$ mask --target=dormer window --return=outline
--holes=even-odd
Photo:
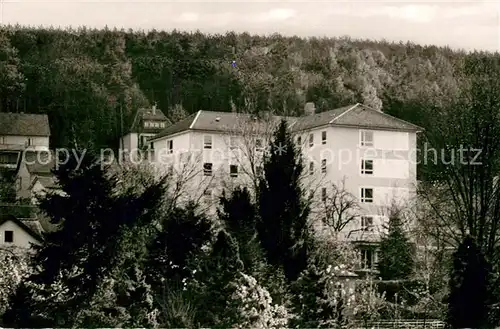
[[[160,124],[160,128],[165,128],[165,122],[161,122]]]

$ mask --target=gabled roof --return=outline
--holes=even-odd
[[[130,128],[128,132],[135,132],[156,133],[160,132],[163,128],[158,128],[148,127],[146,128],[141,126],[141,123],[146,120],[154,121],[159,122],[165,122],[169,126],[171,122],[160,109],[154,108],[139,108],[135,115],[134,119]]]
[[[398,118],[392,116],[359,103],[358,103],[346,111],[335,118],[331,123],[335,125],[355,126],[362,127],[384,129],[407,131],[422,131],[423,128]]]
[[[351,105],[349,106],[343,107],[314,114],[315,115],[310,115],[298,118],[297,122],[292,129],[295,131],[306,130],[321,126],[327,125],[331,121],[337,117],[344,113],[354,106]]]
[[[312,129],[317,127],[329,125],[353,127],[372,129],[382,129],[406,131],[413,131],[417,132],[423,130],[423,128],[405,121],[376,110],[365,105],[359,103],[352,105],[343,107],[300,118],[294,128],[295,131],[306,130]]]
[[[32,136],[37,136],[50,137],[50,129],[48,116],[45,114],[12,113],[0,112],[0,135],[9,135]]]
[[[190,130],[222,132],[241,132],[245,127],[247,123],[251,124],[256,123],[255,128],[258,133],[259,129],[259,122],[262,122],[262,126],[263,132],[269,124],[278,124],[281,119],[285,119],[291,128],[295,124],[298,118],[292,117],[287,117],[264,114],[259,118],[250,114],[226,112],[208,111],[203,111],[201,110],[166,128],[152,139],[153,140],[159,139],[166,136],[170,136],[181,132]]]
[[[29,234],[40,242],[43,241],[43,229],[39,222],[36,220],[22,220],[12,215],[2,215],[0,218],[0,225],[3,225],[5,222],[10,221],[14,222],[14,223],[20,227]]]
[[[308,130],[323,126],[329,125],[364,128],[371,129],[381,129],[419,132],[423,130],[423,128],[376,110],[364,105],[358,103],[353,105],[343,107],[302,117],[292,117],[270,116],[262,119],[266,124],[277,122],[283,118],[288,121],[291,129],[293,132]],[[247,122],[252,122],[244,120],[252,120],[253,115],[227,112],[205,111],[199,111],[168,127],[155,136],[152,140],[156,140],[182,132],[192,130],[226,132],[237,131]]]
[[[55,178],[50,176],[39,176],[37,175],[32,181],[29,188],[31,190],[38,181],[42,186],[43,188],[48,189],[53,189],[57,188],[57,186]]]

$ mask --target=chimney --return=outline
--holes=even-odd
[[[156,105],[157,107],[156,102],[152,107],[152,114],[156,114]]]
[[[314,115],[316,110],[315,108],[315,104],[312,102],[307,102],[304,107],[304,113],[307,115]]]

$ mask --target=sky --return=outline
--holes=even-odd
[[[304,37],[313,36],[348,36],[355,38],[396,41],[412,41],[419,44],[430,44],[468,50],[479,50],[496,51],[500,50],[500,1],[476,1],[462,2],[442,1],[438,2],[422,1],[337,1],[333,0],[313,1],[243,1],[239,0],[211,1],[120,0],[93,0],[81,1],[77,0],[55,1],[31,0],[0,0],[0,23],[41,26],[67,27],[68,26],[111,27],[149,30],[147,29],[193,31],[198,30],[209,33],[224,33],[228,31],[247,32],[251,34],[267,34],[278,33],[288,36],[295,35]]]

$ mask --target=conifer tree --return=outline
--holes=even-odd
[[[247,188],[235,188],[229,197],[224,192],[220,200],[220,209],[218,209],[218,217],[225,226],[226,231],[235,239],[238,244],[240,258],[244,265],[245,270],[248,274],[255,270],[260,254],[260,248],[256,234],[256,215],[257,211],[251,201],[251,197]]]
[[[466,328],[484,328],[487,323],[488,313],[489,309],[488,305],[491,300],[489,292],[489,283],[491,268],[475,241],[471,236],[467,236],[459,246],[453,257],[453,265],[451,272],[449,284],[450,288],[450,293],[448,299],[448,323],[453,329]]]
[[[212,225],[203,215],[197,213],[195,204],[189,203],[183,208],[175,208],[164,218],[161,230],[157,234],[149,248],[147,264],[148,269],[148,276],[153,284],[157,286],[161,286],[160,282],[164,281],[172,283],[172,281],[182,279],[186,273],[186,267],[191,259],[199,253],[203,244],[207,243],[212,236]]]
[[[72,326],[76,318],[76,314],[86,307],[98,290],[105,277],[121,263],[123,252],[129,252],[121,248],[125,231],[150,223],[163,196],[164,186],[163,181],[150,186],[140,195],[127,192],[117,193],[117,181],[115,176],[109,174],[104,166],[98,161],[96,156],[83,153],[72,156],[67,163],[55,172],[62,193],[50,193],[41,201],[40,208],[49,216],[52,223],[59,225],[58,230],[46,234],[44,244],[37,248],[38,252],[34,260],[34,265],[40,269],[27,279],[17,292],[22,294],[29,293],[31,298],[15,296],[13,301],[17,301],[4,316],[4,320],[11,326],[32,326],[33,317],[43,313],[45,317],[45,324],[52,326]],[[58,294],[46,295],[43,302],[36,303],[35,293],[26,287],[30,284],[47,287],[58,285],[65,291],[66,300],[55,300]]]
[[[384,280],[396,280],[407,279],[411,274],[414,268],[414,247],[406,235],[399,213],[393,212],[389,219],[388,230],[388,234],[382,238],[379,248],[378,271],[379,269],[380,277]]]
[[[260,218],[257,227],[260,241],[269,264],[283,267],[285,277],[290,281],[296,280],[300,272],[307,267],[307,238],[308,234],[307,221],[309,213],[309,207],[302,198],[302,192],[300,184],[300,178],[303,168],[302,157],[293,141],[285,120],[282,120],[275,131],[268,153],[264,156],[264,176],[259,183],[259,212]]]

